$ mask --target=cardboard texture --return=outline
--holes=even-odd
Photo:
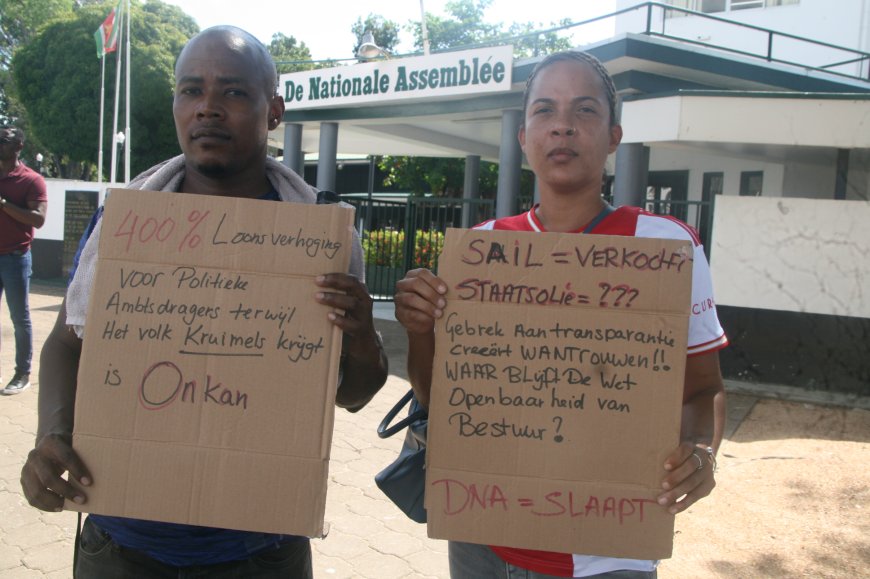
[[[73,444],[94,475],[87,505],[66,504],[69,509],[109,515],[246,530],[313,536],[322,535],[341,338],[341,332],[328,322],[326,310],[314,302],[314,275],[349,271],[353,210],[345,206],[297,204],[171,193],[113,190],[105,205],[94,291],[91,298],[79,373]]]
[[[655,559],[671,555],[674,517],[656,504],[666,456],[678,445],[691,291],[692,248],[689,242],[608,236],[448,229],[438,272],[449,286],[448,307],[436,326],[436,345],[428,431],[426,504],[430,537],[478,543],[603,556]]]

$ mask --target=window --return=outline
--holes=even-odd
[[[731,0],[731,10],[739,10],[755,8],[763,8],[765,5],[765,0]]]
[[[727,0],[667,0],[667,4],[676,7],[694,11],[708,13],[725,12]],[[689,16],[688,14],[676,11],[666,11],[666,17],[678,17]]]
[[[799,4],[800,0],[665,0],[666,4],[679,8],[705,13],[715,13],[748,9],[755,8],[766,8],[780,6]],[[682,12],[672,11],[666,11],[666,18],[689,16]]]
[[[763,171],[745,171],[741,173],[739,196],[753,196],[757,197],[762,195],[763,175]]]
[[[754,8],[765,8],[788,5],[799,4],[799,0],[730,0],[730,10],[738,10]]]

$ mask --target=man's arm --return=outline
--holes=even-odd
[[[711,447],[714,454],[718,449],[722,440],[726,415],[725,392],[720,370],[718,351],[687,357],[685,378],[681,432],[681,445],[666,459],[665,468],[667,474],[663,480],[662,487],[665,491],[658,499],[659,504],[666,506],[672,514],[683,511],[698,500],[710,494],[715,486],[713,463],[708,459],[706,447]],[[683,499],[677,502],[684,495]]]
[[[81,351],[81,340],[65,326],[66,313],[64,301],[50,334],[45,341],[40,358],[38,411],[39,417],[36,446],[29,454],[21,475],[22,488],[29,503],[33,506],[46,511],[62,511],[64,498],[80,503],[86,502],[86,496],[61,477],[67,471],[84,486],[90,486],[91,475],[71,446],[73,428],[77,373]]]
[[[336,398],[336,404],[353,412],[360,410],[369,402],[385,383],[388,372],[388,361],[380,337],[375,330],[372,314],[372,300],[363,283],[355,277],[348,274],[333,273],[318,277],[315,281],[317,285],[324,290],[333,289],[339,292],[318,291],[314,298],[321,304],[343,311],[343,316],[331,310],[328,314],[329,321],[344,331],[342,347],[343,371]]]
[[[22,223],[38,228],[42,227],[45,221],[47,210],[47,202],[43,201],[28,201],[28,208],[23,208],[8,202],[4,199],[0,204],[0,209],[12,218]]]

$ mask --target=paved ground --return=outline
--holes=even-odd
[[[736,395],[730,397],[728,435],[720,456],[719,484],[713,499],[704,501],[677,519],[674,558],[661,564],[660,578],[813,576],[818,577],[853,577],[865,574],[870,561],[870,468],[870,412]],[[383,415],[407,388],[403,331],[394,320],[378,319],[391,359],[391,376],[382,393],[360,414],[337,411],[326,516],[331,528],[328,538],[313,542],[316,578],[447,578],[446,544],[426,537],[425,526],[410,522],[384,498],[373,482],[373,475],[395,457],[402,440],[378,440],[374,429]],[[21,494],[18,475],[35,436],[38,385],[15,397],[0,397],[0,578],[70,578],[75,513],[47,514],[28,507]],[[31,302],[37,352],[56,316],[60,301],[59,289],[35,283]],[[11,377],[13,352],[10,323],[4,309],[0,319],[2,334],[0,365],[7,380]]]

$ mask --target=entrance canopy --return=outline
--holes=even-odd
[[[477,156],[490,161],[499,161],[505,111],[521,110],[523,85],[539,58],[513,60],[511,47],[500,46],[451,53],[363,63],[356,65],[281,75],[280,84],[287,108],[282,122],[301,127],[301,152],[318,153],[323,122],[337,125],[337,154],[455,157]],[[870,102],[863,95],[851,100],[846,94],[870,94],[870,82],[711,49],[640,34],[629,33],[582,49],[596,55],[610,71],[625,102],[624,121],[637,118],[627,113],[633,107],[650,108],[649,99],[668,98],[691,91],[714,91],[726,98],[733,94],[751,99],[750,93],[839,93],[852,103],[849,116],[866,118]],[[742,133],[736,133],[732,106],[727,114],[715,114],[705,122],[706,138],[693,140],[692,145],[720,149],[726,141],[733,152],[745,146],[747,155],[758,154],[757,125],[743,125]],[[626,126],[626,142],[645,142],[653,133],[658,143],[687,141],[687,136],[668,132],[677,121],[672,116],[647,118],[642,132]],[[802,99],[753,98],[753,115],[774,116],[782,114],[784,105],[805,108],[814,95],[804,94]],[[795,142],[793,136],[775,135],[776,143],[765,143],[766,147],[830,146],[834,143]],[[270,133],[272,145],[284,148],[284,126]]]

